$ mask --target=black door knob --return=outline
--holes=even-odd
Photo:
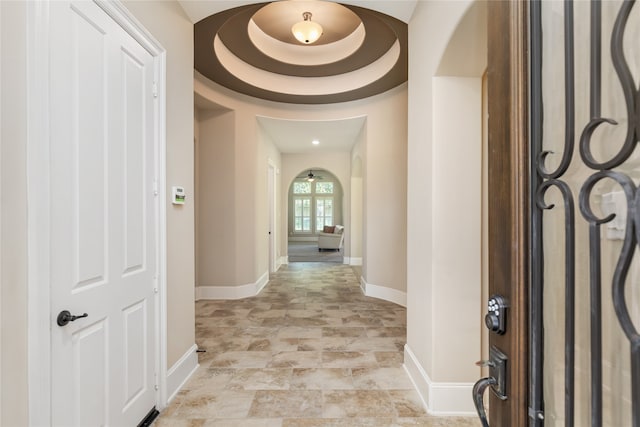
[[[80,318],[88,317],[88,313],[84,313],[81,315],[71,315],[71,314],[68,310],[64,310],[59,313],[59,314],[57,318],[57,324],[60,326],[64,326],[68,324],[70,322],[72,322]]]

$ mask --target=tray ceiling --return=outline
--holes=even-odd
[[[245,5],[217,12],[198,21],[194,26],[194,67],[200,74],[221,85],[240,93],[272,101],[303,104],[325,104],[350,101],[369,97],[386,91],[407,81],[407,23],[387,14],[353,5],[319,1],[294,0]],[[313,45],[303,45],[292,36],[291,26],[301,19],[304,11],[313,13],[313,20],[323,26],[323,36]]]

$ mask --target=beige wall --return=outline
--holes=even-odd
[[[384,104],[384,108],[372,108],[368,111],[367,120],[366,167],[364,178],[364,233],[366,237],[366,269],[363,267],[363,277],[367,283],[406,292],[407,184],[407,89],[403,86],[402,91],[388,92],[380,96],[380,104]]]
[[[264,133],[259,124],[257,130],[258,146],[257,161],[256,166],[257,170],[256,179],[256,205],[260,208],[255,211],[255,219],[257,226],[256,234],[257,240],[257,250],[255,267],[257,271],[267,272],[269,259],[269,211],[268,188],[268,165],[272,164],[276,171],[274,186],[275,186],[275,202],[276,218],[275,218],[276,230],[275,239],[276,253],[274,256],[277,264],[278,259],[284,254],[280,249],[281,242],[286,240],[286,230],[282,230],[280,223],[283,213],[278,207],[286,196],[281,189],[281,154],[270,138]]]
[[[433,329],[433,369],[430,374],[431,380],[442,382],[469,382],[479,378],[479,371],[475,364],[481,355],[480,332],[482,327],[480,302],[482,286],[481,254],[482,206],[482,162],[482,78],[454,77],[435,77],[433,81],[434,113],[433,117],[434,159],[432,170],[433,186],[432,214],[434,227],[432,231],[433,247],[432,269],[433,295],[432,318],[437,327]],[[458,126],[460,119],[464,117],[464,126]],[[453,309],[458,315],[452,316]]]
[[[281,177],[281,155],[269,137],[258,124],[255,116],[246,116],[241,109],[226,108],[215,102],[209,110],[203,108],[199,117],[200,147],[197,159],[198,167],[197,179],[199,183],[198,210],[199,218],[197,232],[199,241],[197,257],[199,261],[197,286],[240,286],[254,283],[268,271],[269,247],[268,181],[267,177],[269,164],[276,169],[275,190],[276,206],[280,206],[283,195],[280,187]],[[286,238],[281,226],[281,209],[276,209],[276,261],[283,255],[281,242]]]
[[[260,132],[256,117],[261,116],[283,119],[308,120],[334,120],[362,116],[368,116],[365,133],[367,140],[363,147],[367,151],[362,158],[370,162],[364,170],[376,170],[377,174],[364,177],[363,181],[372,180],[372,186],[363,183],[364,188],[375,188],[375,195],[362,195],[368,203],[363,209],[366,223],[377,236],[370,238],[366,252],[379,264],[365,274],[367,282],[380,286],[406,291],[406,142],[407,86],[403,85],[380,95],[363,100],[328,106],[282,104],[264,101],[232,92],[196,74],[195,87],[196,93],[216,104],[234,111],[236,118],[236,146],[235,175],[237,187],[245,191],[236,193],[237,197],[235,208],[237,212],[265,212],[267,208],[263,185],[256,184],[266,176],[259,168],[263,161],[257,159],[256,152],[260,154]],[[237,284],[253,283],[267,270],[266,233],[255,225],[258,221],[241,230],[237,235],[245,265],[255,265],[254,269],[244,268],[242,279],[238,271]],[[316,159],[304,166],[300,165],[285,171],[284,156],[279,190],[281,195],[285,195],[291,181],[301,170],[313,167],[322,167],[336,173],[345,187],[345,200],[351,200],[351,195],[347,193],[351,178],[350,168],[351,160],[348,152],[344,157],[345,172],[343,177],[335,170],[335,166],[318,164]],[[281,217],[279,229],[286,233],[286,207],[284,198],[280,206]],[[345,205],[345,222],[350,220],[350,213]],[[286,240],[281,240],[280,252],[284,253]]]
[[[235,113],[227,110],[203,110],[200,114],[197,166],[198,174],[196,178],[197,182],[198,194],[196,202],[198,216],[198,243],[196,252],[198,269],[196,282],[198,286],[226,286],[235,285],[235,273],[238,261],[236,255],[236,215],[233,209],[236,190],[233,167],[235,160],[234,140],[235,132]]]
[[[366,246],[366,236],[363,231],[365,218],[364,214],[365,194],[365,186],[364,177],[366,174],[366,125],[361,131],[353,148],[350,154],[351,156],[351,257],[356,259],[363,263],[363,272],[367,272],[364,265],[365,260],[364,249]]]
[[[27,298],[27,209],[26,150],[27,144],[26,37],[26,2],[13,2],[1,1],[0,6],[0,91],[1,95],[0,116],[0,237],[0,322],[2,326],[0,333],[0,426],[23,426],[28,424],[27,329],[29,324]]]
[[[166,116],[167,122],[166,129],[167,237],[167,303],[168,317],[167,321],[168,335],[167,363],[170,368],[195,342],[194,306],[195,263],[194,246],[194,142],[193,61],[193,26],[178,3],[173,1],[126,1],[125,5],[132,13],[150,32],[166,50],[166,99],[167,105]],[[186,194],[186,204],[182,206],[171,205],[171,188],[175,185],[184,186]]]
[[[409,26],[409,40],[429,40],[428,44],[411,42],[409,49],[408,211],[407,278],[408,296],[408,324],[407,343],[419,366],[432,383],[469,384],[480,378],[480,370],[472,363],[480,357],[481,317],[481,229],[482,207],[481,195],[482,99],[481,77],[486,67],[486,17],[483,3],[468,1],[418,2]],[[466,412],[471,406],[471,400],[454,401],[455,389],[444,390],[453,394],[436,396],[438,389],[431,388],[432,395],[426,397],[431,410],[447,412]],[[441,397],[450,401],[437,401]]]
[[[198,250],[198,246],[200,243],[198,234],[195,231],[199,226],[199,210],[198,206],[199,192],[199,184],[198,180],[199,172],[199,164],[197,160],[199,155],[200,133],[200,126],[199,126],[201,115],[200,108],[194,107],[194,117],[193,121],[194,137],[194,198],[193,202],[194,204],[194,243],[195,247],[194,252],[195,286],[198,286],[198,273],[199,269]]]

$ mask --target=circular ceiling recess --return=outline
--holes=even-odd
[[[407,25],[396,18],[364,8],[324,1],[286,0],[277,2],[248,5],[223,11],[203,19],[194,25],[194,64],[196,71],[212,81],[240,93],[271,101],[302,104],[327,104],[356,100],[382,93],[407,81]],[[312,13],[312,20],[322,26],[323,33],[314,44],[303,44],[296,39],[291,30],[293,25],[302,20],[305,12]]]

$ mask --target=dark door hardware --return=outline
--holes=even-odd
[[[86,312],[81,315],[71,315],[71,313],[67,310],[62,310],[57,317],[57,324],[60,326],[64,326],[68,324],[70,322],[72,322],[80,318],[84,318],[89,316]]]
[[[506,331],[506,313],[508,305],[504,297],[498,295],[494,295],[489,298],[487,309],[487,313],[485,316],[485,324],[489,330],[499,335],[504,335]]]
[[[491,377],[486,377],[488,378],[483,378],[476,382],[473,387],[473,395],[474,403],[483,427],[489,427],[484,405],[483,399],[484,393],[487,387],[495,385],[497,383],[495,379]]]
[[[492,391],[500,400],[507,400],[506,378],[507,372],[507,357],[502,351],[491,345],[489,359],[477,362],[478,366],[489,366],[489,376],[481,379],[474,384],[473,391],[473,397],[474,403],[483,427],[489,427],[484,406],[484,392],[490,386]]]

